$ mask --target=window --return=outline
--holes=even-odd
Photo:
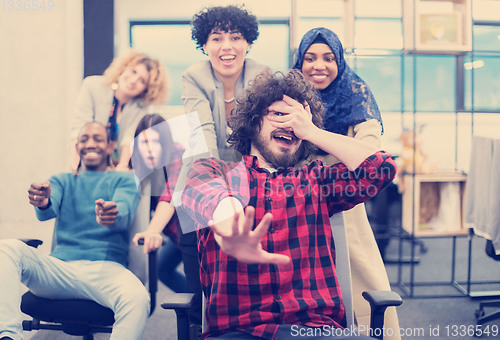
[[[500,21],[497,25],[477,24],[473,26],[474,44],[474,49],[479,51],[483,51],[500,52]]]
[[[385,111],[399,112],[401,109],[401,56],[399,54],[389,54],[369,55],[365,56],[361,55],[357,55],[349,62],[354,71],[366,81],[373,93],[380,110]]]
[[[355,48],[386,49],[402,49],[403,45],[402,32],[402,24],[401,19],[393,19],[389,18],[385,19],[375,18],[358,18],[355,20],[354,31],[354,44]]]
[[[496,9],[500,9],[500,0],[473,0],[472,5],[474,51],[454,54],[425,54],[413,55],[404,50],[403,17],[403,2],[399,0],[307,0],[281,1],[275,6],[280,11],[271,10],[266,0],[252,1],[253,11],[260,19],[260,35],[247,56],[269,66],[275,71],[285,71],[293,64],[295,49],[305,32],[312,28],[321,26],[329,28],[336,32],[346,49],[345,57],[354,70],[369,84],[382,111],[391,112],[405,111],[438,112],[450,112],[471,110],[474,104],[474,111],[500,111],[498,78],[500,74],[500,22]],[[195,43],[191,40],[189,20],[174,19],[186,17],[186,13],[195,12],[191,5],[190,9],[174,15],[173,20],[157,21],[144,20],[130,22],[130,43],[132,47],[142,50],[163,61],[168,68],[171,88],[168,105],[182,105],[181,95],[182,91],[181,73],[193,63],[208,58],[195,48]],[[279,14],[277,18],[270,16],[271,12]],[[294,35],[290,38],[290,24]]]
[[[292,47],[297,48],[304,34],[312,28],[321,27],[325,27],[330,29],[335,32],[345,46],[346,40],[346,33],[344,28],[345,4],[344,0],[297,0],[296,5],[297,21],[296,19],[295,37],[294,37],[296,46]]]
[[[354,0],[354,9],[356,17],[369,17],[373,18],[377,17],[384,18],[401,18],[402,14],[402,5],[401,0]]]
[[[473,110],[486,112],[491,111],[496,112],[500,111],[500,84],[499,80],[500,74],[500,22],[493,22],[477,21],[473,27],[474,49],[474,53],[466,55],[461,61],[463,65],[462,69],[460,70],[463,74],[463,83],[464,101],[459,104],[463,105],[463,109],[469,111]],[[486,0],[485,3],[490,3]]]
[[[157,23],[135,22],[130,22],[130,44],[132,48],[142,51],[160,60],[166,67],[168,72],[169,86],[169,97],[167,103],[171,105],[182,105],[182,101],[181,97],[182,89],[181,77],[182,73],[188,66],[205,58],[201,51],[196,50],[195,44],[191,39],[191,34],[189,22],[184,22]]]
[[[465,96],[466,100],[465,104],[467,110],[472,110],[472,104],[474,105],[474,111],[500,111],[500,56],[483,55],[479,53],[474,55],[474,62],[469,57],[464,64],[465,74]],[[474,102],[472,103],[472,93],[474,93]],[[471,83],[473,76],[473,89]]]
[[[415,92],[416,98],[416,110],[427,112],[431,111],[438,112],[455,112],[455,68],[455,57],[443,55],[433,56],[416,56],[416,66],[418,71],[417,75]]]
[[[209,59],[202,51],[196,49],[196,45],[191,39],[191,31],[190,20],[174,20],[170,21],[130,21],[130,46],[146,53],[162,61],[168,70],[170,90],[168,105],[182,105],[182,73],[191,65],[199,61]],[[248,57],[270,67],[275,71],[286,71],[289,67],[289,25],[288,20],[264,20],[259,23],[259,37],[254,43],[249,53]]]

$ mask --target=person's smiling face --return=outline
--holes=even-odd
[[[321,90],[327,88],[336,78],[338,74],[338,67],[336,62],[334,53],[328,45],[321,43],[316,43],[311,45],[305,53],[302,68],[302,72],[307,79],[311,81],[316,89]]]
[[[119,77],[118,80],[118,91],[120,91],[129,98],[132,99],[140,95],[147,90],[149,79],[149,73],[146,67],[143,63],[139,63],[132,66],[127,67]]]
[[[108,141],[108,137],[106,129],[103,125],[96,123],[89,123],[83,127],[79,135],[76,146],[77,152],[79,154],[84,170],[97,171],[105,171],[108,166],[108,155],[112,152],[113,144]]]
[[[242,70],[246,55],[250,47],[250,45],[245,39],[241,33],[233,31],[225,32],[215,29],[210,34],[203,48],[204,52],[208,55],[213,68],[216,74],[220,78],[238,76]]]

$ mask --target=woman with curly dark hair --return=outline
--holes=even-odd
[[[233,158],[232,151],[227,145],[228,127],[227,121],[235,104],[235,98],[243,92],[254,77],[269,68],[245,57],[259,35],[257,18],[242,7],[231,6],[205,8],[193,16],[192,24],[192,38],[196,43],[198,49],[208,56],[209,60],[197,63],[188,68],[183,74],[183,100],[186,113],[197,112],[200,120],[199,126],[195,127],[189,145],[196,150],[208,150],[208,156],[224,159]]]
[[[183,191],[186,176],[196,158],[214,157],[225,160],[230,160],[236,157],[227,143],[227,137],[231,131],[227,123],[231,112],[235,106],[235,98],[241,94],[255,76],[269,68],[245,57],[259,34],[257,18],[243,7],[230,5],[205,8],[193,16],[192,25],[192,39],[203,53],[208,56],[208,60],[197,63],[189,67],[183,74],[183,97],[185,114],[196,112],[200,120],[191,126],[192,130],[189,141],[190,157],[183,160],[183,166],[175,190],[178,194]],[[195,298],[195,305],[190,314],[191,329],[193,338],[196,328],[201,329],[201,290],[199,277],[192,277],[186,272],[189,290],[197,294]],[[183,253],[183,259],[185,264],[191,260],[193,268],[198,268],[197,241],[195,232],[182,231],[180,246]],[[186,224],[192,227],[193,223],[189,220]],[[185,225],[181,219],[181,226]]]

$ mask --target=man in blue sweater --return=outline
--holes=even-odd
[[[81,162],[77,173],[63,173],[52,177],[47,182],[31,184],[28,193],[29,202],[34,206],[37,218],[42,221],[55,218],[56,245],[50,256],[17,240],[0,240],[0,339],[23,339],[20,309],[20,282],[24,284],[37,296],[48,298],[91,299],[114,310],[115,318],[111,340],[141,339],[150,308],[148,292],[138,278],[126,268],[129,244],[129,228],[137,208],[139,197],[132,173],[109,171],[109,156],[112,150],[105,127],[98,123],[88,123],[81,130],[76,146]]]

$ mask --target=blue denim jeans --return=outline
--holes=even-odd
[[[167,239],[164,245],[158,250],[158,276],[159,280],[174,292],[177,293],[183,293],[187,292],[187,285],[186,276],[177,271],[178,266],[182,260],[182,255],[180,250],[177,246],[171,239]],[[194,270],[198,270],[197,266]]]
[[[0,337],[8,336],[16,340],[22,338],[22,330],[20,304],[20,283],[24,284],[37,296],[48,298],[75,299],[88,299],[93,300],[104,306],[111,308],[115,314],[115,321],[110,339],[117,340],[140,340],[149,314],[150,304],[149,295],[146,289],[139,279],[131,272],[120,264],[109,261],[71,261],[65,262],[48,255],[17,240],[0,240],[0,272],[2,277],[0,281]]]

